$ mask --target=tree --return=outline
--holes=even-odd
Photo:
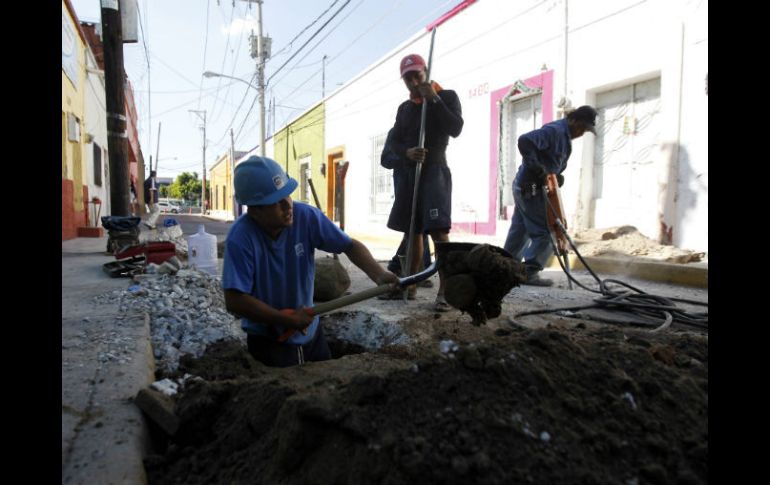
[[[159,193],[160,197],[168,198],[169,190],[168,186],[164,185],[161,185],[159,189]]]
[[[202,183],[198,176],[197,172],[182,172],[168,188],[168,193],[171,198],[183,199],[190,202],[199,200],[201,197],[201,187]],[[207,189],[210,189],[210,185],[207,180]]]

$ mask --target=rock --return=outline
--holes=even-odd
[[[339,297],[350,287],[351,281],[348,273],[338,259],[328,257],[315,260],[314,300],[319,301],[328,301]]]

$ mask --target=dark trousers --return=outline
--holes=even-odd
[[[405,256],[408,248],[408,234],[405,234],[396,253],[387,266],[388,270],[397,275],[401,275],[401,263],[398,257],[400,255]],[[428,238],[428,234],[423,234],[423,268],[427,268],[431,263],[431,258]]]
[[[274,338],[260,335],[247,335],[247,344],[249,353],[257,360],[268,366],[275,367],[288,367],[312,361],[321,361],[331,359],[330,349],[324,335],[322,326],[320,322],[313,339],[305,345],[297,345],[277,342]]]

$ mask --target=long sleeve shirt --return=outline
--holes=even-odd
[[[460,101],[456,93],[452,90],[442,90],[437,93],[439,100],[435,102],[429,101],[426,117],[425,146],[428,150],[427,162],[445,160],[445,152],[448,144],[449,136],[456,137],[461,133],[464,122],[462,116]],[[408,148],[418,147],[419,143],[420,124],[422,105],[409,100],[402,103],[397,110],[396,120],[390,140],[390,149],[403,160],[406,160],[406,152]]]
[[[540,185],[546,174],[551,173],[561,174],[566,168],[568,160],[571,154],[572,146],[569,128],[567,119],[561,119],[546,124],[540,128],[521,135],[518,140],[518,147],[522,157],[522,163],[518,170],[515,183],[523,188],[533,183]]]

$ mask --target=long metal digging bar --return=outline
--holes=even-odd
[[[422,163],[416,163],[414,187],[411,214],[408,243],[407,248],[406,268],[402,268],[403,274],[409,275],[411,271],[413,259],[413,247],[415,235],[415,220],[416,214]],[[424,148],[425,138],[425,130],[427,111],[427,102],[423,99],[421,114],[421,118],[418,148]],[[434,27],[431,34],[431,38],[428,63],[426,77],[426,81],[430,84],[430,75],[432,64],[432,60],[433,50],[436,28]],[[404,303],[406,303],[408,296],[406,291],[404,294]]]
[[[348,295],[326,302],[320,303],[311,308],[305,308],[304,311],[311,316],[322,315],[343,307],[387,293],[394,290],[394,284],[387,283],[352,294]],[[409,286],[420,282],[435,274],[439,268],[439,262],[438,257],[429,267],[422,271],[413,275],[401,278],[396,286],[404,290]],[[291,329],[283,333],[278,339],[279,342],[284,342],[294,334],[297,330]],[[292,314],[296,310],[292,309],[283,309],[282,313]]]
[[[468,252],[479,245],[475,243],[459,242],[436,242],[436,258],[429,267],[420,272],[413,275],[400,278],[396,286],[404,290],[409,286],[420,282],[432,276],[438,271],[450,252]],[[332,311],[388,292],[394,289],[394,284],[382,284],[375,287],[330,301],[321,303],[311,308],[302,309],[310,316],[321,315]],[[278,340],[284,342],[297,331],[292,329],[283,333]],[[281,313],[290,314],[294,313],[296,309],[283,309]],[[501,253],[505,251],[498,248]]]

